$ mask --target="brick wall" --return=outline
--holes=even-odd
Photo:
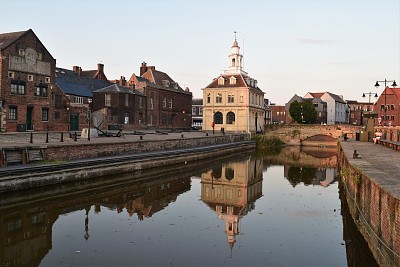
[[[400,200],[396,198],[384,190],[377,184],[367,176],[360,174],[356,167],[350,165],[342,150],[339,148],[338,164],[341,175],[340,185],[346,193],[346,199],[341,201],[348,201],[350,212],[359,230],[362,234],[367,242],[375,258],[380,266],[400,266],[400,229]]]

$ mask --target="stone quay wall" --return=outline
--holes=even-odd
[[[350,212],[359,230],[366,240],[375,258],[380,266],[400,266],[400,200],[382,188],[382,185],[374,181],[374,180],[362,173],[359,167],[351,165],[342,148],[339,145],[338,165],[341,177],[339,185],[344,189]]]
[[[244,141],[248,141],[250,138],[248,134],[234,134],[230,135],[212,136],[192,138],[186,138],[163,140],[144,140],[132,142],[133,141],[126,141],[103,143],[82,143],[54,144],[48,145],[45,151],[45,159],[51,161],[63,160],[67,161],[70,160],[119,155],[137,153],[171,150],[176,149],[198,147],[202,147],[212,145],[228,143],[232,143]]]

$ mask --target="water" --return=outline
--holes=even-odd
[[[311,150],[306,153],[292,147],[273,155],[235,155],[226,159],[207,161],[194,165],[172,166],[168,169],[158,170],[109,177],[4,195],[0,197],[0,221],[1,225],[0,266],[349,266],[374,266],[374,261],[364,241],[353,224],[345,204],[340,202],[334,155],[327,150]]]

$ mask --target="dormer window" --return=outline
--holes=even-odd
[[[163,86],[168,87],[169,87],[170,83],[168,80],[163,80],[161,81]]]
[[[218,85],[224,85],[225,81],[226,80],[222,77],[221,76],[218,80]]]
[[[236,84],[236,79],[233,75],[231,78],[230,76],[230,84],[232,85]]]

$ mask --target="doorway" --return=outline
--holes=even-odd
[[[33,130],[32,116],[33,112],[33,107],[27,107],[26,120],[26,130],[31,131]]]
[[[79,130],[79,114],[75,113],[71,113],[70,116],[70,131],[75,131]]]

